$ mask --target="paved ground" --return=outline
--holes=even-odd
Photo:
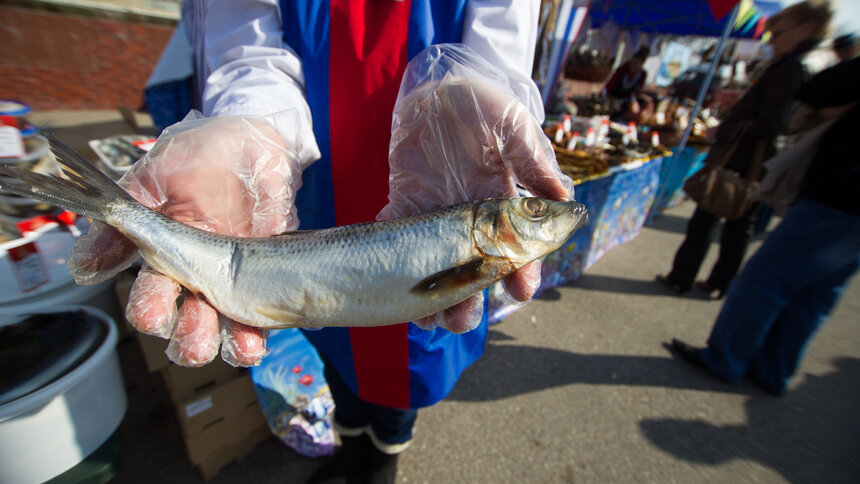
[[[466,371],[449,399],[420,413],[414,444],[400,459],[398,482],[441,483],[482,482],[860,482],[860,279],[855,279],[831,319],[815,339],[789,394],[780,398],[769,396],[748,380],[733,386],[715,380],[671,356],[663,345],[675,336],[700,345],[705,340],[721,303],[704,300],[699,294],[677,297],[652,281],[655,274],[667,271],[693,207],[689,202],[666,212],[634,240],[611,250],[572,285],[552,290],[492,328],[485,357]],[[119,350],[128,389],[129,410],[122,428],[124,463],[114,482],[197,482],[201,480],[185,457],[178,426],[161,377],[146,373],[136,341],[130,338],[120,344]],[[303,482],[320,462],[299,456],[273,438],[260,445],[251,455],[224,468],[211,482]],[[54,117],[54,125],[72,135],[76,117]],[[103,129],[109,121],[88,119],[85,123]],[[704,267],[714,261],[713,249]]]

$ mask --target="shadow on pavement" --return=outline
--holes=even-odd
[[[746,403],[747,424],[721,426],[698,420],[661,419],[645,420],[640,423],[643,434],[662,450],[679,458],[699,464],[719,465],[735,459],[751,460],[778,472],[789,482],[860,482],[860,442],[857,438],[860,433],[860,358],[841,358],[833,362],[838,370],[823,376],[807,375],[801,384],[781,398],[749,398]]]
[[[567,287],[585,290],[654,296],[678,297],[696,299],[709,300],[707,293],[695,287],[688,292],[682,295],[664,286],[652,279],[644,280],[602,275],[582,274],[580,278],[565,285]],[[555,301],[561,299],[561,293],[556,289],[548,289],[535,298],[545,301]]]
[[[653,229],[666,232],[685,234],[689,217],[663,213],[655,217],[647,227]]]
[[[574,353],[554,349],[508,344],[513,338],[496,329],[490,329],[485,355],[464,372],[449,398],[456,401],[492,401],[566,385],[581,384],[595,384],[661,387],[744,394],[767,395],[751,384],[745,383],[734,385],[705,376],[697,369],[684,362],[677,361],[671,357],[636,356]],[[498,384],[498,375],[505,375],[505,385]]]

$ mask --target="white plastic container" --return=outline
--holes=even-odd
[[[62,474],[75,466],[103,444],[118,428],[125,414],[127,401],[116,350],[117,332],[114,322],[104,312],[85,306],[59,306],[32,313],[42,314],[70,311],[81,311],[94,317],[105,326],[106,334],[97,347],[86,359],[55,380],[30,393],[0,406],[0,482],[7,484],[21,484],[40,483]],[[27,316],[18,314],[19,319]]]

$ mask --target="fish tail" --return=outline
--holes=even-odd
[[[137,203],[126,191],[71,148],[50,134],[46,134],[64,174],[68,180],[57,177],[39,174],[22,168],[0,164],[0,191],[12,193],[26,198],[38,200],[93,219],[102,222],[106,222],[110,204],[122,201]]]

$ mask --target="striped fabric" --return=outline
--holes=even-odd
[[[388,152],[392,111],[404,70],[409,59],[431,44],[460,41],[466,1],[333,0],[297,1],[281,0],[285,42],[301,56],[305,71],[308,101],[313,114],[315,135],[323,157],[305,171],[297,204],[303,229],[372,221],[387,202],[388,184]],[[304,333],[318,350],[329,358],[355,394],[366,401],[394,408],[416,408],[434,404],[450,392],[462,371],[483,353],[487,324],[485,319],[476,330],[458,336],[444,330],[424,331],[411,324],[374,328],[331,328]]]

